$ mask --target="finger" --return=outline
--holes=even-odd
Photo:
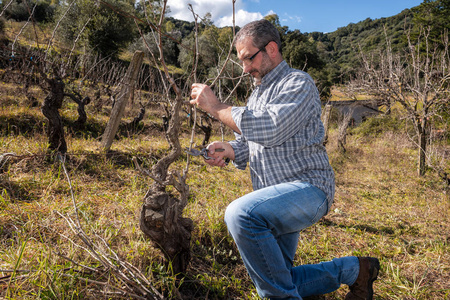
[[[211,144],[209,144],[206,148],[209,154],[214,154],[215,150],[215,147],[213,143]]]
[[[221,158],[220,165],[218,166],[223,167],[227,166],[226,165],[224,160],[222,159]]]
[[[222,166],[223,160],[224,162],[223,158],[219,157],[216,159],[216,162],[218,166]]]
[[[211,166],[217,166],[217,163],[216,165],[215,160],[206,160],[206,163],[210,165]]]
[[[218,142],[213,142],[207,146],[207,149],[210,151],[214,151],[215,153],[215,149],[220,148],[221,148],[220,143]]]

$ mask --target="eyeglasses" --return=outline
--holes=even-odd
[[[244,58],[241,60],[240,61],[242,65],[251,65],[254,59],[261,51],[265,50],[265,47],[271,42],[269,41],[268,43],[261,48],[254,54],[249,57],[245,58]]]

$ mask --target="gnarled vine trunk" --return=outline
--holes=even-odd
[[[166,259],[171,265],[174,274],[180,274],[185,272],[190,260],[190,247],[191,233],[193,229],[193,222],[191,219],[182,217],[184,206],[179,200],[167,193],[164,187],[156,184],[152,186],[146,198],[141,210],[140,225],[141,230],[155,242],[158,247],[162,250]]]
[[[47,95],[41,108],[41,110],[44,115],[48,120],[48,124],[47,133],[49,141],[49,149],[55,151],[63,153],[67,153],[67,146],[64,135],[64,131],[61,117],[59,113],[59,109],[63,106],[62,105],[64,98],[64,88],[65,84],[60,77],[56,76],[51,79],[47,79],[47,83],[48,83],[50,87],[50,91],[48,95]]]
[[[161,249],[167,261],[167,263],[171,265],[173,273],[177,275],[185,273],[190,260],[190,247],[191,233],[193,229],[193,220],[183,217],[183,211],[186,206],[189,193],[189,188],[185,181],[185,177],[178,176],[174,173],[169,174],[169,167],[181,154],[181,146],[179,140],[179,134],[181,123],[179,114],[183,100],[179,95],[172,110],[167,132],[167,136],[170,146],[171,151],[154,165],[151,172],[155,182],[150,188],[145,197],[140,216],[140,228],[146,235],[150,237],[157,247]],[[167,185],[172,185],[179,193],[179,199],[166,190]]]

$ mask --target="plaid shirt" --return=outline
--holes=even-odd
[[[333,201],[335,185],[334,178],[334,173],[329,163],[328,156],[322,142],[324,135],[324,128],[320,118],[321,112],[321,105],[319,95],[313,80],[307,73],[289,67],[285,60],[262,78],[261,84],[257,86],[250,96],[246,107],[232,107],[232,117],[242,134],[235,133],[236,140],[230,142],[235,152],[234,166],[244,170],[249,162],[252,182],[254,190],[284,182],[301,181],[308,182],[324,191],[327,195],[329,209]]]

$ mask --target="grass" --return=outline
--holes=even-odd
[[[380,120],[376,122],[376,130],[353,129],[347,139],[347,153],[340,153],[336,146],[337,132],[332,128],[327,148],[336,176],[336,198],[331,212],[318,223],[302,232],[295,260],[296,264],[314,263],[348,255],[370,255],[380,258],[382,269],[379,279],[375,284],[376,299],[448,299],[450,295],[450,211],[449,188],[431,171],[421,178],[416,175],[416,149],[402,131],[393,129],[397,123],[387,120],[385,124],[394,124],[381,130]],[[195,225],[192,238],[192,258],[186,276],[180,281],[163,266],[162,255],[139,229],[139,211],[151,180],[137,171],[131,160],[135,156],[148,169],[169,149],[160,128],[161,115],[156,106],[147,112],[143,128],[139,134],[123,135],[113,143],[111,156],[99,151],[99,136],[107,121],[104,114],[95,115],[88,107],[91,134],[82,134],[70,128],[71,120],[76,120],[75,109],[66,105],[61,111],[65,121],[70,155],[65,164],[71,180],[83,227],[89,236],[99,236],[124,260],[138,268],[166,298],[201,299],[257,299],[255,290],[223,221],[224,208],[234,199],[252,191],[248,171],[238,171],[231,166],[221,169],[209,167],[199,158],[192,158],[188,179],[191,195],[184,214],[193,220]],[[83,274],[77,264],[95,267],[99,264],[79,246],[79,241],[61,215],[75,217],[68,183],[60,164],[46,157],[45,119],[38,109],[17,104],[25,102],[16,95],[0,106],[0,153],[14,152],[24,158],[9,161],[2,166],[0,176],[0,298],[11,299],[79,299],[102,298],[101,288],[90,280],[101,280],[92,274]],[[345,285],[325,298],[342,300],[348,289]],[[182,170],[187,163],[184,155],[174,164],[173,169]],[[182,136],[182,145],[189,145],[189,130],[186,126]],[[10,95],[11,86],[3,84],[2,93]],[[216,129],[213,141],[221,137]],[[229,131],[225,139],[234,138]],[[57,252],[72,260],[63,259]],[[198,143],[203,138],[197,133]]]
[[[345,87],[343,86],[336,86],[332,88],[331,93],[330,101],[337,101],[356,100],[372,100],[373,96],[372,98],[370,95],[362,94],[353,95],[350,93],[346,93],[345,91]],[[355,99],[351,98],[355,96]]]

